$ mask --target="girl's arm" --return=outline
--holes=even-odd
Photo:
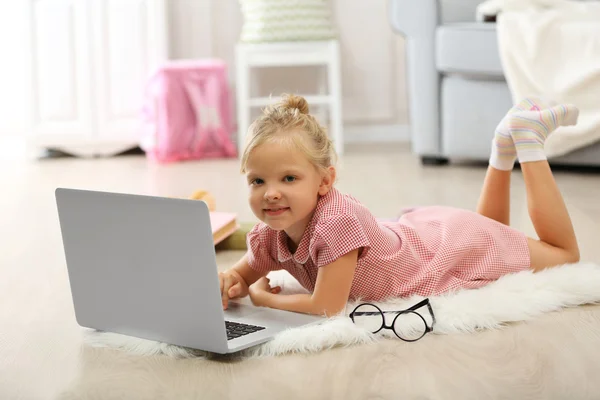
[[[245,254],[231,269],[237,272],[244,280],[248,286],[252,285],[255,282],[262,277],[266,276],[268,272],[258,272],[251,268],[248,263],[247,254]]]
[[[290,311],[320,315],[333,316],[344,310],[348,299],[356,267],[359,249],[355,249],[330,264],[319,268],[314,292],[310,294],[282,295],[270,293],[268,287],[250,287],[250,295],[255,305]]]
[[[244,255],[233,267],[223,272],[219,272],[219,278],[221,294],[222,298],[223,308],[227,309],[229,300],[242,297],[248,296],[248,287],[254,283],[259,279],[267,275],[267,272],[258,272],[252,269],[248,263],[247,255]]]

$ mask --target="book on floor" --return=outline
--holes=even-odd
[[[237,215],[233,213],[221,212],[212,211],[214,212],[210,212],[210,217],[213,236],[214,244],[216,245],[234,233],[239,227],[237,220]]]

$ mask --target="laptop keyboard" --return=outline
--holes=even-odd
[[[265,329],[265,327],[245,324],[232,322],[230,321],[225,321],[227,334],[227,339],[230,340],[255,332]]]

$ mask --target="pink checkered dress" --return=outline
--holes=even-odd
[[[319,200],[315,212],[294,254],[290,253],[285,232],[273,230],[263,223],[257,224],[247,236],[249,267],[262,272],[285,269],[310,291],[314,290],[318,269],[331,263],[343,255],[361,247],[349,298],[376,301],[391,297],[402,297],[414,294],[428,296],[464,288],[477,288],[497,279],[503,275],[529,268],[530,262],[526,235],[498,222],[471,211],[448,207],[423,207],[412,209],[393,221],[377,220],[365,207],[352,197],[333,189]]]

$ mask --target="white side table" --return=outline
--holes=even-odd
[[[325,65],[327,73],[319,81],[319,94],[313,95],[298,93],[304,97],[310,105],[327,106],[329,113],[329,133],[338,154],[343,154],[344,146],[342,124],[341,70],[340,61],[339,43],[336,39],[326,41],[302,42],[287,42],[252,44],[241,43],[236,46],[237,121],[238,125],[238,148],[241,155],[244,144],[245,135],[250,124],[250,111],[252,107],[263,107],[272,103],[273,99],[266,97],[251,97],[250,90],[251,86],[250,75],[251,68],[269,67],[306,66]]]

